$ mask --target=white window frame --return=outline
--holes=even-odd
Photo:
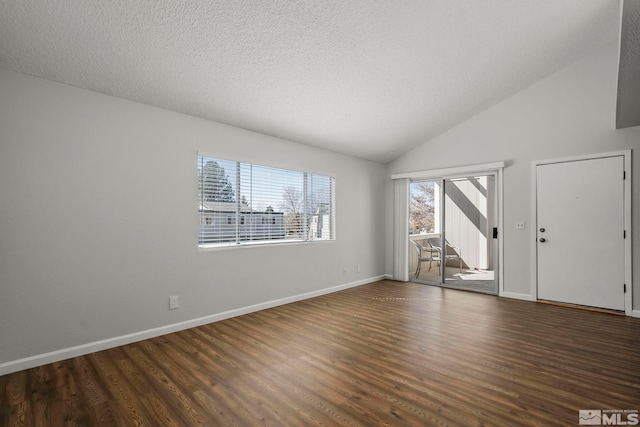
[[[198,191],[198,206],[197,211],[199,219],[198,234],[198,249],[214,249],[261,245],[275,245],[299,243],[336,241],[335,230],[336,226],[335,213],[335,177],[309,172],[305,172],[240,161],[208,156],[198,153],[197,160],[199,174],[198,178],[199,188],[205,188],[204,177],[200,172],[203,164],[209,160],[235,164],[235,171],[225,171],[227,178],[233,177],[234,198],[233,202],[235,213],[226,211],[220,221],[236,226],[234,236],[221,236],[226,241],[214,241],[216,237],[210,238],[211,242],[205,242],[206,236],[205,227],[209,226],[212,231],[218,222],[213,218],[208,225],[206,214],[216,213],[205,208],[204,191]],[[284,209],[269,211],[283,216],[281,221],[277,222],[275,216],[268,218],[264,216],[259,219],[244,221],[245,216],[251,217],[252,210],[248,214],[246,205],[242,205],[248,194],[242,193],[241,188],[242,177],[240,171],[241,167],[245,168],[250,167],[267,168],[275,172],[300,174],[302,179],[300,183],[302,190],[302,231],[294,238],[289,238],[287,233],[286,224],[282,226],[283,237],[269,237],[261,240],[243,238],[239,230],[242,226],[261,225],[272,226],[284,221]],[[312,205],[308,198],[314,196],[312,182],[317,177],[328,180],[328,195],[324,195],[322,204],[325,208],[314,214],[309,211]],[[326,226],[328,221],[329,228],[324,227],[321,233],[315,233],[311,230],[313,215],[321,215],[327,218],[322,225]],[[278,185],[265,180],[257,181],[251,180],[252,185],[263,187],[271,185],[278,190]],[[259,215],[262,211],[258,209],[254,212]]]

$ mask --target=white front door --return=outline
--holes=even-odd
[[[537,290],[540,299],[618,310],[625,310],[624,285],[625,272],[624,257],[624,184],[623,180],[624,156],[618,156],[540,165],[536,165],[537,187]]]

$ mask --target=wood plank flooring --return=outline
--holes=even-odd
[[[578,425],[578,409],[640,410],[640,319],[605,314],[410,283],[383,281],[363,286],[48,365],[0,377],[0,426],[287,426],[310,425],[339,426],[505,426]]]

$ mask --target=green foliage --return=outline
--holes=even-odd
[[[235,203],[235,193],[232,185],[222,166],[217,162],[212,160],[208,160],[200,172],[199,188],[204,201],[207,202],[224,202]]]

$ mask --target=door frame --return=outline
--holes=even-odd
[[[497,218],[498,223],[497,254],[498,267],[495,271],[498,282],[497,286],[498,290],[498,296],[504,295],[504,283],[503,224],[504,220],[503,209],[503,177],[505,165],[504,161],[497,162],[464,166],[394,174],[390,177],[393,179],[406,179],[410,180],[429,179],[447,179],[476,174],[495,174],[496,178]],[[406,235],[402,237],[405,243],[403,246],[405,251],[408,249],[407,241],[409,236],[407,226]],[[408,250],[404,258],[404,270],[408,272]],[[408,219],[408,208],[409,202],[407,193],[406,207],[407,217]]]
[[[531,294],[534,301],[538,300],[537,285],[538,277],[537,248],[537,231],[538,227],[537,208],[537,167],[543,165],[571,162],[575,161],[599,159],[623,156],[625,178],[623,184],[623,203],[624,227],[626,234],[624,241],[624,274],[626,287],[625,300],[625,315],[632,316],[633,287],[632,274],[632,221],[631,188],[632,184],[631,155],[631,149],[623,151],[609,152],[532,161],[531,172],[532,176],[531,183],[531,211],[532,225],[530,229]]]

